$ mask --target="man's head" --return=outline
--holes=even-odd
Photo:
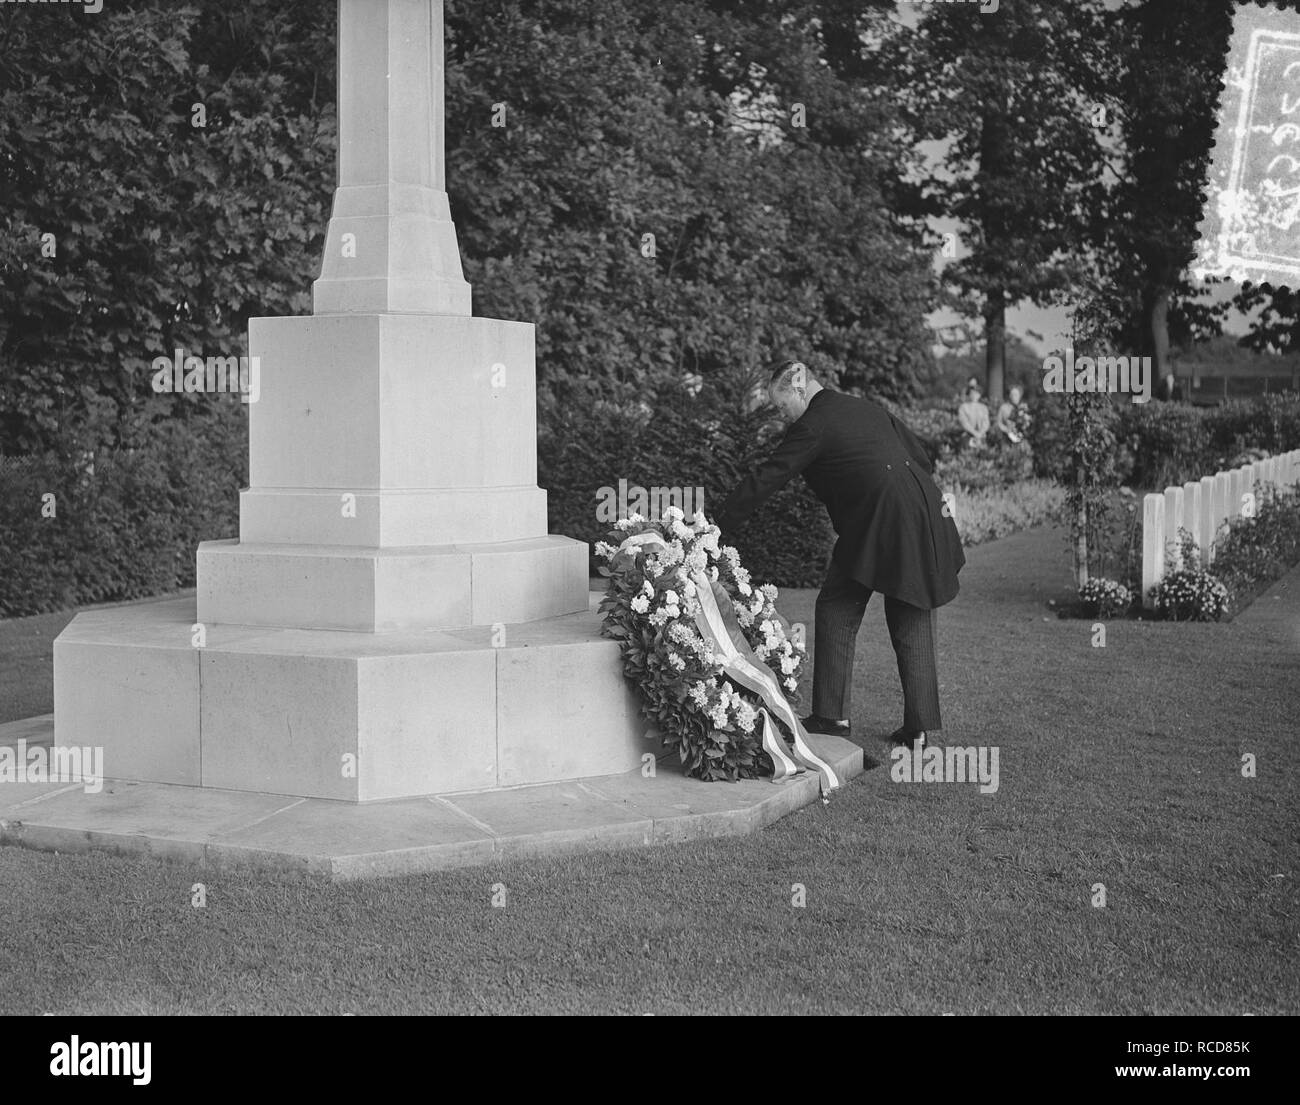
[[[792,423],[804,413],[812,397],[821,390],[821,386],[802,361],[786,360],[773,367],[768,384],[768,395],[773,406],[777,408],[785,422]]]
[[[1012,404],[1019,404],[1023,395],[1022,389],[1017,384],[1009,389],[1009,397]]]

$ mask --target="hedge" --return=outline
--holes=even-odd
[[[238,491],[247,484],[247,437],[242,415],[231,412],[197,422],[155,422],[128,447],[94,450],[93,461],[78,448],[32,456],[24,464],[0,463],[0,617],[20,617],[84,605],[149,597],[195,584],[195,550],[200,541],[238,535]]]
[[[712,516],[731,489],[775,446],[785,428],[760,411],[745,416],[726,415],[689,399],[670,396],[654,405],[597,403],[554,407],[540,421],[538,452],[539,485],[548,491],[549,531],[593,543],[607,537],[613,518],[598,509],[614,497],[624,480],[627,488],[700,488],[704,500],[693,504]],[[771,582],[780,587],[807,587],[821,584],[834,538],[825,510],[798,477],[774,496],[746,525],[723,538],[736,547],[756,582]]]
[[[1231,401],[1213,409],[1159,401],[1135,405],[1127,396],[1112,396],[1101,410],[1116,437],[1120,454],[1116,461],[1121,482],[1138,490],[1157,490],[1235,467],[1247,460],[1300,448],[1300,394],[1292,392]],[[1066,481],[1071,477],[1065,403],[1057,396],[1040,396],[1031,404],[1032,421],[1029,431],[1036,475]]]

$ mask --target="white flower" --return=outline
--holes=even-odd
[[[693,617],[700,612],[700,604],[697,598],[687,598],[683,605],[683,609],[686,615]]]
[[[706,553],[715,557],[719,555],[719,539],[720,531],[716,526],[712,526],[699,540],[699,545],[702,546]]]
[[[648,611],[649,601],[644,595],[637,595],[632,599],[630,604],[633,611],[639,614],[644,614]]]
[[[690,689],[688,693],[692,702],[701,707],[705,705],[708,696],[706,686],[701,683],[695,683]]]
[[[684,576],[683,579],[683,593],[687,599],[694,598],[697,594],[697,587],[693,580]]]
[[[778,596],[778,589],[773,585],[769,583],[762,585],[760,589],[766,599],[771,602],[774,602]]]
[[[686,666],[685,660],[677,653],[673,652],[669,652],[667,657],[669,665],[675,670],[680,671],[685,670]]]
[[[751,704],[742,700],[737,705],[735,711],[737,724],[742,731],[748,733],[753,731],[757,718],[757,712]]]
[[[670,525],[670,530],[677,538],[684,539],[688,539],[692,536],[692,532],[681,520],[673,520]]]
[[[676,606],[679,602],[679,598],[675,590],[669,589],[665,594],[665,603],[669,606]]]
[[[596,555],[605,559],[610,559],[616,554],[616,549],[609,543],[602,541],[598,541],[595,546]]]
[[[790,657],[782,657],[779,664],[782,675],[791,675],[796,669],[798,665],[797,661]]]
[[[693,572],[702,571],[707,567],[707,557],[704,551],[697,546],[686,555],[685,562],[687,569]]]
[[[747,608],[742,605],[735,608],[738,623],[742,628],[746,628],[752,625],[754,616]]]
[[[692,523],[695,527],[702,529],[708,526],[707,519],[702,509],[698,509],[693,516]]]
[[[651,583],[647,580],[643,580],[641,592],[647,598],[653,598],[655,594],[655,589]]]
[[[750,596],[752,593],[752,589],[748,583],[738,578],[737,583],[737,591],[743,596]]]
[[[784,685],[788,691],[793,692],[797,690],[798,686],[798,681],[792,677],[784,680]]]
[[[678,506],[670,505],[663,513],[663,521],[668,522],[680,522],[684,517],[684,513]]]

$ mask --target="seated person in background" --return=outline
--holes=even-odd
[[[1022,389],[1018,386],[1011,386],[1007,398],[1000,406],[996,422],[996,429],[1004,439],[1012,444],[1017,444],[1022,441],[1024,436],[1019,424],[1023,415]]]
[[[980,399],[981,392],[977,384],[973,382],[967,388],[966,401],[959,406],[958,417],[962,429],[970,436],[970,444],[983,445],[990,426],[990,417],[988,409]]]

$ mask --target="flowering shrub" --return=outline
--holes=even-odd
[[[757,694],[731,684],[711,643],[696,624],[701,605],[697,580],[718,582],[729,597],[744,638],[775,675],[791,704],[796,704],[799,675],[805,659],[804,646],[790,638],[785,622],[774,608],[778,590],[770,584],[754,587],[734,547],[718,545],[719,531],[699,511],[688,524],[681,510],[671,506],[658,524],[634,513],[595,547],[609,581],[599,609],[603,617],[602,634],[620,641],[625,675],[637,686],[644,714],[667,746],[678,754],[686,774],[705,780],[749,778],[772,773],[773,765],[761,747]],[[650,534],[648,544],[629,541]]]
[[[1257,502],[1254,516],[1236,518],[1230,528],[1225,526],[1214,546],[1214,571],[1229,590],[1231,608],[1235,614],[1248,605],[1262,588],[1300,562],[1300,488],[1279,489],[1269,485],[1256,485]]]
[[[1129,588],[1118,581],[1097,577],[1092,577],[1079,590],[1079,599],[1091,613],[1103,617],[1110,617],[1125,613],[1132,604],[1133,595]]]
[[[1218,621],[1226,608],[1228,596],[1226,586],[1213,575],[1199,568],[1178,569],[1167,576],[1153,589],[1156,613],[1174,620]]]
[[[1171,554],[1167,565],[1170,569],[1162,580],[1151,590],[1157,615],[1178,621],[1189,620],[1198,621],[1219,620],[1226,610],[1228,602],[1228,590],[1222,581],[1200,567],[1199,547],[1189,531],[1180,527],[1175,541],[1169,544],[1178,550],[1176,556]]]

